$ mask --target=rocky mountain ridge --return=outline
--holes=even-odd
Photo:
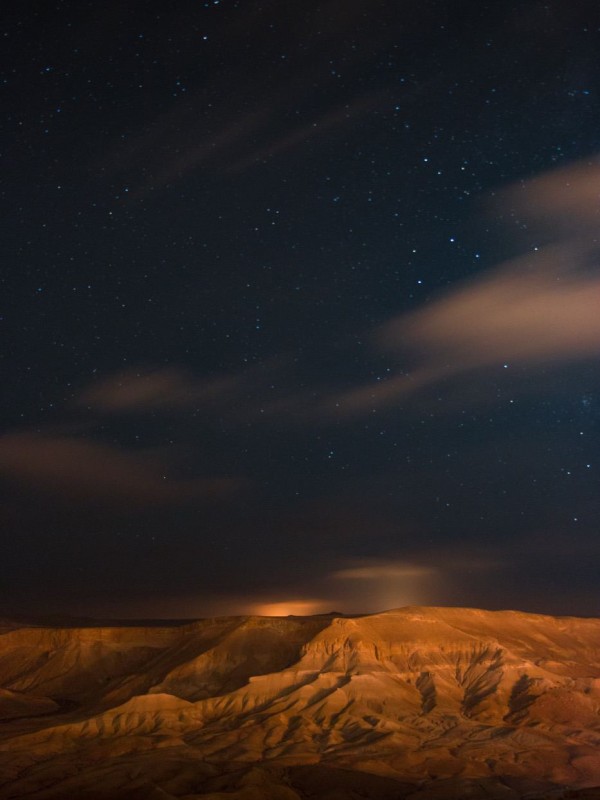
[[[67,797],[238,800],[280,800],[364,798],[489,798],[560,797],[574,791],[592,793],[600,783],[600,620],[469,609],[409,607],[361,617],[223,617],[176,624],[61,628],[4,626],[0,638],[0,798],[49,800]]]

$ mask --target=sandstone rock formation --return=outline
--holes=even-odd
[[[280,800],[366,798],[436,800],[458,798],[597,797],[600,784],[600,620],[469,609],[410,607],[362,617],[226,617],[165,626],[50,628],[4,624],[0,638],[0,799],[56,800],[60,798],[156,800]]]

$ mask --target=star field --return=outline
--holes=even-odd
[[[0,270],[0,355],[4,393],[0,447],[0,518],[6,553],[0,612],[183,616],[249,611],[265,603],[307,602],[316,610],[365,611],[411,603],[512,607],[552,613],[600,614],[597,592],[600,403],[597,242],[600,17],[592,3],[461,3],[430,0],[411,9],[388,0],[339,0],[281,3],[216,0],[167,8],[156,3],[24,2],[4,12],[1,139],[4,267]],[[384,596],[367,579],[334,580],[337,571],[390,563],[398,584]]]

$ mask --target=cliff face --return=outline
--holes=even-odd
[[[201,798],[227,798],[231,800],[378,797],[443,798],[511,798],[600,785],[600,620],[557,618],[513,612],[487,612],[471,609],[408,608],[354,618],[217,618],[179,626],[53,629],[6,627],[0,637],[0,798]]]

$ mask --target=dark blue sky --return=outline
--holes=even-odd
[[[1,348],[3,391],[0,449],[0,529],[5,538],[0,600],[4,612],[171,616],[253,611],[365,611],[412,603],[508,607],[555,613],[600,614],[598,594],[600,281],[597,260],[600,17],[594,3],[421,3],[411,6],[386,0],[213,1],[204,3],[19,3],[3,19]]]

